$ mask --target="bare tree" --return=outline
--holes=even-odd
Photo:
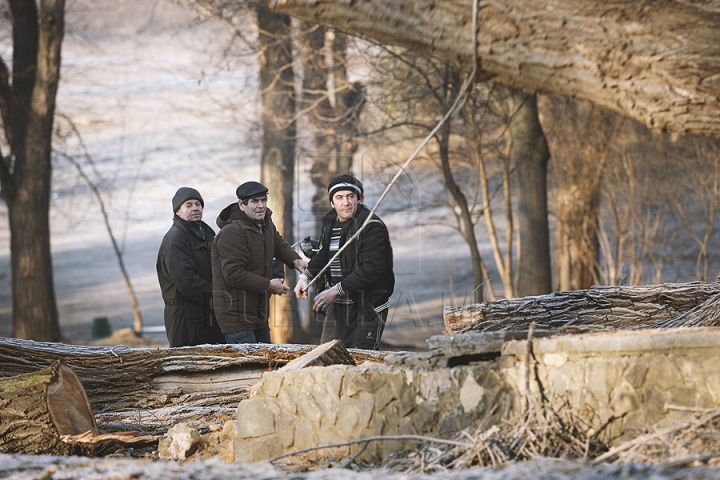
[[[133,332],[138,336],[142,335],[143,325],[143,320],[136,293],[126,267],[122,250],[111,225],[109,213],[98,182],[92,180],[82,165],[83,160],[90,166],[91,170],[95,170],[95,163],[87,148],[79,130],[73,120],[65,115],[59,114],[59,118],[62,120],[61,125],[56,130],[56,138],[59,144],[66,144],[68,139],[72,137],[78,142],[80,150],[79,159],[65,148],[58,152],[58,156],[68,161],[75,169],[80,177],[90,189],[97,202],[122,275],[129,293],[134,320]]]
[[[364,87],[360,82],[349,83],[348,79],[347,60],[348,38],[344,33],[307,22],[302,22],[298,36],[298,43],[303,65],[303,74],[301,94],[302,98],[301,113],[308,119],[309,127],[313,131],[312,160],[310,175],[315,191],[313,197],[312,208],[316,222],[315,232],[319,231],[321,218],[328,211],[327,185],[334,176],[353,171],[354,155],[358,147],[357,138],[359,131],[359,118],[365,102]]]
[[[536,96],[513,90],[508,97],[509,132],[512,149],[512,158],[517,171],[518,185],[517,219],[518,223],[517,274],[517,295],[522,296],[546,294],[552,292],[547,190],[547,167],[550,155],[546,139],[539,120]]]
[[[624,118],[617,114],[586,102],[579,102],[556,98],[552,108],[554,122],[551,128],[550,138],[558,184],[555,195],[558,221],[556,253],[557,285],[558,290],[584,289],[600,282],[600,247],[598,235],[602,178],[619,128]]]
[[[53,280],[50,246],[49,211],[51,175],[51,147],[56,94],[60,77],[61,49],[64,32],[64,0],[40,0],[39,5],[33,0],[8,0],[13,36],[13,50],[12,71],[0,58],[0,111],[5,140],[10,152],[0,151],[0,182],[2,198],[7,203],[11,236],[11,253],[13,304],[13,335],[20,338],[48,341],[61,340]]]

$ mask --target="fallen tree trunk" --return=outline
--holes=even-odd
[[[608,2],[597,0],[566,0],[561,2],[546,0],[484,0],[479,3],[477,31],[472,31],[473,2],[466,0],[376,0],[354,1],[322,0],[271,0],[270,4],[280,13],[296,16],[385,44],[399,45],[468,67],[478,58],[481,78],[529,93],[544,92],[591,101],[639,121],[651,128],[676,132],[720,136],[720,42],[720,7],[716,1]],[[473,51],[473,35],[477,41],[477,51]]]
[[[701,304],[690,310],[677,316],[667,319],[649,327],[650,328],[667,328],[690,327],[711,327],[720,326],[720,296],[716,295],[707,299]]]
[[[97,418],[108,425],[119,423],[114,429],[141,429],[168,426],[168,421],[207,422],[213,419],[224,421],[232,417],[237,404],[247,396],[249,387],[259,380],[263,372],[282,366],[312,350],[314,345],[280,345],[258,344],[236,345],[207,345],[195,347],[161,348],[97,347],[38,342],[0,337],[0,377],[22,375],[41,369],[58,360],[63,360],[77,375],[84,387]],[[351,348],[350,353],[356,362],[382,362],[386,353]],[[127,425],[132,419],[138,419],[137,424]]]
[[[558,331],[571,328],[594,329],[637,329],[662,326],[664,321],[669,326],[682,326],[671,320],[720,295],[720,283],[691,282],[680,284],[664,284],[641,286],[599,286],[584,290],[555,292],[547,295],[517,298],[458,307],[445,307],[444,312],[445,329],[448,334],[513,330],[527,330],[531,323],[535,321],[537,329]],[[714,326],[709,323],[696,326]]]
[[[75,453],[75,446],[61,441],[61,435],[98,434],[97,425],[81,382],[68,366],[56,360],[51,366],[32,373],[0,379],[0,452],[9,453],[58,454],[62,455]]]

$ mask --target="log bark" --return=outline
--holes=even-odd
[[[473,53],[472,0],[366,0],[361,2],[344,0],[272,0],[271,4],[280,12],[338,28],[346,32],[386,44],[400,45],[459,64],[469,65],[479,58],[481,70],[480,77],[527,93],[544,92],[588,100],[633,118],[652,128],[676,132],[720,136],[720,17],[720,1],[714,0],[701,2],[659,1],[607,2],[599,0],[484,0],[479,3],[477,51]]]
[[[196,347],[162,348],[97,347],[37,342],[0,337],[0,378],[24,374],[41,369],[58,360],[62,360],[73,369],[85,388],[90,404],[98,419],[110,425],[130,421],[132,425],[117,425],[111,430],[165,427],[169,422],[201,420],[207,422],[212,419],[223,421],[233,417],[237,404],[247,397],[249,387],[261,378],[263,372],[282,366],[312,350],[314,345],[280,345],[258,344],[236,345],[208,345]],[[382,362],[386,353],[351,348],[350,353],[356,362]]]
[[[456,307],[446,307],[443,312],[447,333],[452,334],[471,332],[481,332],[515,330],[526,330],[534,320],[539,330],[557,330],[574,328],[623,329],[637,329],[654,327],[692,310],[708,301],[717,299],[720,294],[720,283],[691,282],[680,284],[663,284],[643,286],[598,286],[585,290],[563,291],[541,296],[527,297]]]
[[[97,425],[81,382],[69,367],[60,361],[55,361],[52,365],[36,372],[0,379],[0,452],[9,453],[57,454],[61,455],[75,453],[74,445],[63,442],[60,437],[89,433],[98,435]]]

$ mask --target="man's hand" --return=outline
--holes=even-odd
[[[307,267],[308,263],[307,261],[298,258],[293,262],[294,266],[294,267],[299,273],[303,273]]]
[[[338,290],[336,286],[332,287],[332,288],[325,290],[317,295],[315,297],[313,308],[314,311],[319,312],[323,312],[335,299],[339,294]]]
[[[282,280],[278,278],[275,278],[270,281],[269,290],[272,294],[276,294],[281,295],[290,291],[290,289],[288,286],[284,285]]]
[[[298,280],[294,291],[298,299],[302,299],[307,298],[308,295],[306,290],[308,282],[302,275]]]

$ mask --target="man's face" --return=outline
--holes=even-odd
[[[197,222],[201,221],[203,212],[203,207],[200,201],[195,199],[190,199],[181,205],[176,214],[177,216],[186,221]]]
[[[333,194],[331,203],[337,215],[339,220],[343,222],[351,219],[356,211],[358,206],[363,201],[363,197],[358,197],[354,191],[350,190],[340,190]]]
[[[266,214],[267,202],[267,195],[262,195],[247,200],[238,202],[240,209],[246,213],[252,220],[259,222],[263,220]]]

